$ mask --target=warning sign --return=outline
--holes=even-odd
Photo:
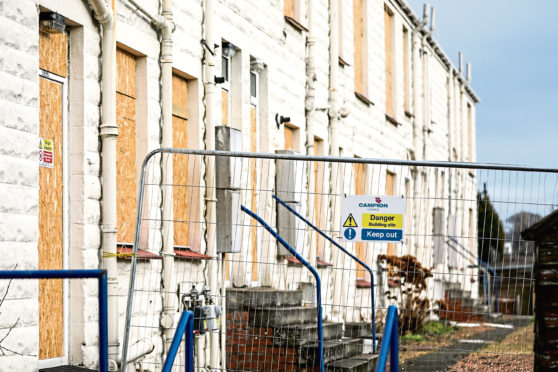
[[[39,165],[43,167],[53,168],[53,162],[54,158],[53,149],[53,140],[46,139],[42,138],[39,138]]]
[[[349,214],[349,215],[346,220],[344,224],[343,223],[343,227],[358,227],[358,226],[352,214]]]
[[[404,234],[405,198],[402,196],[374,196],[354,195],[352,196],[344,196],[342,208],[342,236],[344,241],[356,241],[403,242]]]

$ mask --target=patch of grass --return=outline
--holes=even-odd
[[[401,335],[401,339],[405,341],[409,341],[420,342],[424,340],[424,338],[423,336],[419,334],[414,334],[410,333],[402,336]]]
[[[522,354],[530,354],[533,352],[534,338],[534,332],[533,325],[530,325],[517,329],[507,336],[500,342],[491,344],[482,350],[481,352],[490,353],[499,353]]]
[[[440,336],[452,333],[457,329],[446,323],[437,321],[431,321],[426,323],[420,333],[426,336]]]

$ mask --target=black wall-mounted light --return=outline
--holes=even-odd
[[[277,113],[275,116],[275,120],[277,125],[278,130],[282,124],[287,123],[291,121],[290,117],[287,117],[281,116]]]
[[[227,58],[231,58],[235,55],[236,49],[236,48],[232,43],[225,41],[223,41],[222,44],[221,49],[222,47],[222,56]]]
[[[57,13],[53,12],[40,12],[39,23],[40,29],[45,32],[52,34],[63,33],[65,29],[66,25],[66,21],[65,17]]]
[[[223,84],[225,81],[225,77],[214,76],[214,80],[215,84]]]

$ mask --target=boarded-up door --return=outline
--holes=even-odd
[[[357,195],[364,195],[366,191],[365,183],[366,175],[366,170],[367,164],[358,163],[354,165],[354,171],[355,193]],[[355,251],[356,255],[361,261],[366,262],[367,258],[366,249],[366,243],[362,242],[356,242],[355,245]],[[365,271],[358,265],[356,275],[357,279],[365,279]]]
[[[63,269],[64,249],[64,212],[63,141],[63,106],[65,102],[63,84],[67,68],[67,40],[65,34],[50,35],[41,33],[39,39],[39,64],[41,69],[45,71],[39,79],[40,96],[39,119],[39,136],[42,140],[43,144],[48,143],[47,147],[52,149],[52,154],[42,151],[43,166],[39,166],[39,209],[38,216],[39,226],[38,249],[38,269],[43,270]],[[39,301],[39,360],[64,357],[64,290],[62,280],[40,280],[38,297]]]

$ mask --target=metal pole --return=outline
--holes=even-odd
[[[370,273],[371,281],[371,296],[372,318],[372,331],[373,335],[372,339],[373,347],[373,353],[376,353],[376,338],[375,315],[374,285],[374,276],[371,268],[355,256],[348,251],[334,240],[328,235],[314,225],[308,220],[301,215],[295,210],[276,196],[277,195],[273,195],[273,198],[277,200],[279,203],[304,222],[325,238],[335,246],[357,262],[362,266]]]
[[[388,353],[390,350],[390,372],[397,372],[399,368],[398,347],[398,314],[397,307],[393,305],[389,305],[388,311],[380,351],[376,368],[376,372],[385,371]]]
[[[320,372],[324,372],[323,349],[323,332],[322,317],[321,294],[321,283],[320,278],[316,270],[293,248],[275,231],[261,218],[256,214],[245,207],[241,205],[241,210],[246,213],[258,222],[269,232],[292,254],[312,273],[316,281],[317,309],[317,322],[318,342],[320,365]]]
[[[193,372],[193,330],[194,314],[190,311],[184,311],[180,318],[165,361],[161,372],[170,372],[172,368],[183,335],[185,335],[185,368],[186,372]]]

